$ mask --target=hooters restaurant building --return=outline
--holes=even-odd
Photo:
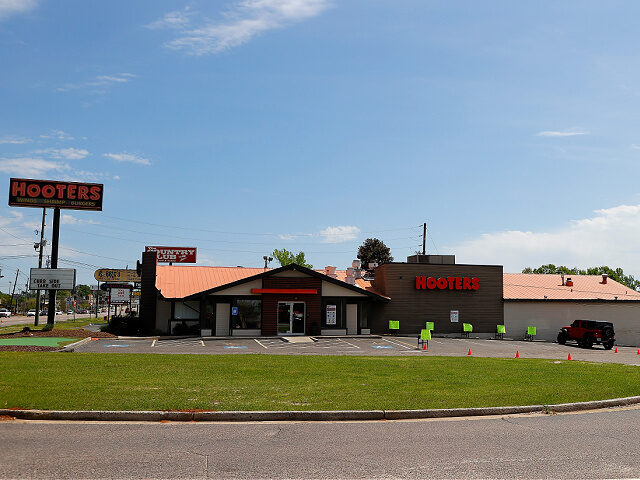
[[[141,267],[142,286],[141,303],[141,317],[148,327],[164,333],[178,335],[200,334],[204,336],[348,335],[389,333],[389,321],[399,321],[400,330],[396,333],[414,335],[429,321],[434,322],[437,334],[460,334],[463,323],[473,323],[474,333],[494,334],[497,324],[503,324],[503,266],[458,265],[452,255],[413,255],[404,262],[383,264],[368,272],[352,267],[341,271],[330,267],[320,270],[313,270],[294,264],[278,268],[215,267],[158,264],[158,252],[144,252]]]

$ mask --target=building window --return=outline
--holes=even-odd
[[[236,299],[237,315],[232,316],[234,329],[261,329],[261,300],[249,299]]]
[[[329,297],[323,298],[322,307],[322,322],[321,324],[323,329],[344,329],[343,303],[342,299]]]

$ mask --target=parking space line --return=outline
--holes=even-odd
[[[339,338],[338,337],[338,341],[345,343],[349,345],[358,349],[360,349],[360,347],[356,345],[346,341],[346,340]]]
[[[157,339],[153,339],[151,346],[152,347],[154,347],[156,343]]]
[[[266,349],[267,349],[267,347],[261,343],[261,342],[256,339],[254,339],[255,341],[256,342],[261,346]]]
[[[201,339],[200,338],[200,343],[203,348],[205,345],[203,340]]]
[[[402,347],[406,349],[412,348],[410,349],[418,348],[416,347],[409,347],[403,344],[397,343],[392,341],[385,338],[381,339],[384,340],[392,344],[394,344]]]

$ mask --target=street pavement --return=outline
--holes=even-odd
[[[567,360],[569,353],[573,360],[619,363],[634,365],[640,365],[640,358],[635,347],[618,347],[618,354],[613,350],[606,350],[598,344],[591,349],[580,348],[574,344],[560,345],[556,343],[483,339],[437,338],[430,341],[428,351],[418,347],[416,337],[383,336],[378,338],[362,337],[334,338],[319,337],[317,342],[303,343],[289,343],[278,337],[254,339],[250,338],[226,339],[179,338],[162,340],[154,339],[96,339],[76,348],[76,352],[127,353],[206,354],[257,354],[320,355],[431,356],[467,356],[470,350],[473,357],[514,358],[517,352],[521,358],[535,358]]]
[[[640,478],[639,431],[640,407],[629,407],[573,414],[529,415],[438,420],[316,423],[290,422],[223,424],[179,423],[86,423],[15,421],[0,422],[0,478],[155,478],[342,478],[434,478],[439,479],[462,478]]]
[[[1,318],[2,322],[2,326],[20,325],[24,325],[31,326],[34,324],[34,317],[29,317],[22,315],[16,315],[6,318]],[[70,321],[74,319],[74,314],[64,314],[60,315],[56,315],[56,321]],[[47,323],[47,315],[40,315],[39,320],[39,325],[41,326]],[[88,314],[78,314],[75,319],[87,318],[91,315]]]

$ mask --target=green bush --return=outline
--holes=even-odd
[[[127,315],[125,316],[116,316],[112,317],[109,323],[101,328],[101,331],[111,333],[116,335],[131,336],[141,336],[145,334],[143,330],[141,322],[139,318],[133,315]]]

